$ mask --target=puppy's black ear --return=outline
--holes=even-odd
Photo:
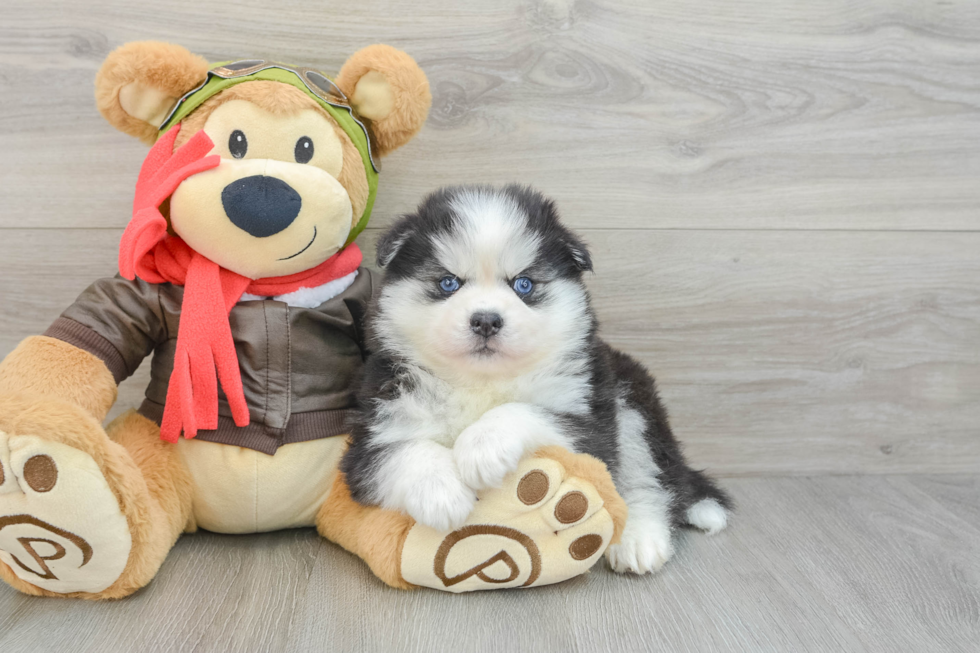
[[[513,186],[511,192],[517,195],[532,198],[528,201],[536,204],[537,218],[554,231],[565,250],[565,254],[569,257],[575,269],[580,272],[591,272],[593,268],[591,256],[585,243],[562,223],[558,209],[554,201],[546,198],[529,187],[521,187]]]
[[[589,272],[593,271],[593,265],[591,256],[584,242],[570,233],[565,245],[577,270],[581,272]]]
[[[412,224],[413,216],[403,216],[381,236],[377,244],[377,265],[382,268],[386,267],[394,258],[411,235],[412,231]]]

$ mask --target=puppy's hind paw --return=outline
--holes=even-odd
[[[652,522],[628,521],[620,542],[609,547],[606,554],[610,567],[618,573],[628,573],[645,574],[658,571],[672,556],[674,551],[669,527],[666,523]]]

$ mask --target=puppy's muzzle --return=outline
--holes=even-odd
[[[470,319],[470,328],[476,334],[484,338],[488,338],[499,332],[503,325],[503,319],[499,314],[491,312],[477,312],[472,315]]]
[[[271,236],[285,230],[297,218],[302,206],[302,199],[298,192],[285,182],[277,178],[263,175],[257,175],[234,180],[223,189],[221,197],[225,213],[233,224],[255,237],[260,238]]]

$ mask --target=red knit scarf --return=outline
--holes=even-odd
[[[131,280],[137,276],[150,283],[170,283],[184,287],[173,371],[169,383],[161,431],[162,440],[176,443],[182,431],[186,439],[195,437],[199,429],[216,429],[218,417],[218,377],[225,392],[236,426],[247,426],[250,420],[228,316],[231,310],[245,292],[260,296],[276,296],[321,285],[352,273],[361,265],[361,250],[353,243],[316,267],[291,275],[253,280],[223,268],[192,249],[181,238],[167,234],[167,221],[157,208],[185,178],[218,165],[220,157],[205,155],[212,149],[212,142],[202,130],[174,153],[173,144],[179,130],[178,125],[164,135],[151,150],[143,164],[137,186],[134,214],[120,242],[119,267],[122,276]]]

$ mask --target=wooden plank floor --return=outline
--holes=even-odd
[[[192,535],[182,539],[154,582],[138,594],[119,602],[94,604],[27,597],[0,586],[0,651],[298,651],[302,650],[469,651],[762,651],[975,652],[980,635],[980,475],[735,478],[726,482],[740,508],[730,529],[712,538],[693,532],[681,533],[677,555],[658,576],[618,576],[601,566],[586,576],[548,588],[451,595],[429,590],[402,592],[383,587],[357,559],[308,530],[253,536]]]

